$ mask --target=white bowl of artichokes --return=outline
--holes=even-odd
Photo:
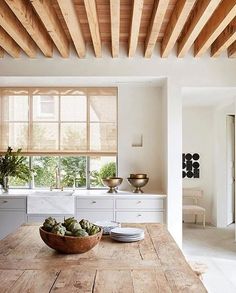
[[[50,217],[44,220],[43,226],[39,228],[40,235],[45,244],[59,252],[71,254],[74,253],[83,253],[88,251],[98,244],[102,236],[102,229],[87,220],[83,219],[79,222],[73,217],[65,219],[63,223],[57,222],[54,218]]]

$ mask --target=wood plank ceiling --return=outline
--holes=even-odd
[[[127,57],[134,57],[136,53],[138,44],[143,50],[144,58],[150,58],[154,52],[164,58],[169,56],[172,51],[180,58],[184,57],[189,51],[196,57],[200,57],[210,49],[211,57],[218,57],[224,52],[228,52],[228,57],[236,57],[236,0],[0,0],[0,58],[4,58],[7,53],[14,58],[18,58],[23,54],[35,59],[40,53],[47,57],[52,57],[56,49],[63,58],[69,58],[71,51],[75,51],[80,59],[86,57],[88,44],[92,44],[95,57],[102,57],[102,46],[109,46],[112,58],[119,57],[119,51],[121,47],[127,49]]]

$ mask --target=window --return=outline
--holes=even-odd
[[[59,89],[51,88],[24,88],[15,89],[0,89],[0,150],[3,154],[9,145],[14,149],[22,148],[22,152],[26,157],[25,161],[34,171],[34,180],[28,184],[14,178],[10,178],[10,185],[16,187],[25,187],[34,186],[39,188],[46,187],[55,186],[55,173],[57,168],[59,168],[61,180],[61,184],[66,188],[71,188],[75,185],[78,188],[96,188],[103,187],[101,180],[102,173],[109,171],[110,176],[116,173],[117,143],[117,88],[63,88]]]
[[[25,157],[25,164],[31,167],[33,175],[31,182],[25,182],[18,178],[14,178],[10,177],[9,183],[10,187],[17,188],[27,188],[31,187],[40,188],[56,188],[56,170],[59,170],[61,187],[66,188],[74,188],[74,187],[83,189],[88,188],[103,188],[102,178],[116,175],[116,157],[107,157],[103,156],[99,157],[73,156],[34,156],[30,157]]]
[[[63,155],[67,153],[78,155],[116,155],[117,151],[117,90],[114,88],[100,88],[52,89],[37,88],[35,89],[1,89],[1,132],[0,149],[3,153],[9,145],[15,149],[21,147],[24,153],[33,155],[44,154],[54,154]]]

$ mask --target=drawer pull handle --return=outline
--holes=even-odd
[[[139,204],[142,202],[140,201],[136,202]]]
[[[4,204],[8,202],[9,201],[6,200],[2,201],[1,205],[2,204]]]
[[[93,204],[97,203],[95,202],[97,201],[92,201]]]
[[[141,217],[143,215],[139,214],[138,213],[138,217]]]

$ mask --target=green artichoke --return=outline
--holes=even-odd
[[[66,229],[61,223],[56,223],[58,224],[54,225],[51,231],[52,233],[63,236],[65,235]]]
[[[67,236],[73,236],[72,232],[67,230],[65,232],[66,237]]]
[[[74,230],[73,232],[73,236],[79,237],[83,237],[88,236],[88,233],[83,229],[77,229],[79,230]]]
[[[87,231],[89,235],[93,235],[97,234],[100,230],[100,229],[101,228],[96,225],[92,225]]]
[[[64,217],[64,221],[63,226],[66,226],[64,227],[68,228],[70,224],[74,221],[78,221],[73,217],[72,217],[65,219]]]
[[[81,225],[82,229],[85,229],[87,231],[93,224],[88,221],[88,220],[83,219],[78,223]]]
[[[79,223],[75,220],[76,221],[71,222],[69,226],[68,225],[67,230],[73,232],[75,230],[81,229],[81,227]]]
[[[46,219],[45,220],[43,224],[43,227],[46,231],[51,232],[52,229],[57,223],[55,218],[50,217]]]

